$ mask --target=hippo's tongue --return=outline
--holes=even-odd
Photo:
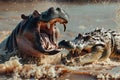
[[[50,39],[48,35],[44,33],[40,33],[42,43],[42,47],[43,46],[45,50],[50,50],[58,48],[57,47],[53,41],[51,40]]]

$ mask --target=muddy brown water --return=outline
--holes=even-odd
[[[116,30],[120,30],[119,24],[120,22],[120,15],[119,17],[120,9],[119,3],[104,3],[104,2],[100,4],[79,4],[65,3],[61,3],[53,2],[43,1],[45,2],[41,2],[23,3],[10,2],[4,3],[5,2],[0,2],[0,37],[0,41],[2,41],[15,27],[21,20],[20,15],[22,14],[26,14],[26,15],[30,14],[35,10],[39,10],[37,11],[41,12],[49,8],[50,7],[61,7],[69,14],[70,18],[69,22],[67,25],[67,31],[65,32],[64,33],[63,28],[61,25],[57,24],[58,28],[59,27],[61,35],[59,40],[66,39],[73,39],[78,33],[82,33],[87,32],[93,30],[98,27],[99,28],[103,28]],[[62,80],[97,80],[97,78],[95,76],[79,74],[68,73],[63,77],[59,79]],[[14,78],[11,79],[9,76],[6,76],[2,75],[1,77],[0,75],[0,80],[5,80],[9,79],[13,80]],[[82,70],[86,71],[90,69],[91,71],[91,68],[86,69],[81,68],[80,70]],[[114,69],[120,70],[118,67]],[[93,73],[96,73],[93,68]],[[113,72],[117,72],[115,70],[113,69]],[[118,75],[120,72],[118,71]],[[99,69],[98,67],[96,70]],[[102,66],[101,64],[100,66]],[[103,67],[102,69],[104,69]],[[107,69],[106,67],[105,69]],[[101,78],[100,80],[102,80]],[[111,72],[112,74],[112,71]]]

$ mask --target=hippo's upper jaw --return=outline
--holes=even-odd
[[[64,25],[64,32],[66,29],[66,25],[64,24],[68,23],[68,15],[63,9],[59,8],[59,7],[55,9],[55,8],[52,7],[50,8],[46,11],[41,13],[41,18],[40,16],[41,21],[49,23],[47,22],[50,22],[52,24],[56,24],[56,22],[60,22],[59,23]]]

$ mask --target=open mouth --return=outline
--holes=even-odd
[[[45,52],[49,53],[50,52],[54,53],[55,52],[56,53],[62,50],[61,49],[61,48],[58,47],[58,42],[57,44],[58,38],[58,31],[56,25],[56,23],[59,23],[63,25],[64,27],[64,32],[66,29],[67,20],[60,18],[56,18],[54,19],[53,19],[48,22],[40,22],[40,24],[39,29],[40,27],[39,31],[40,29],[40,34],[39,34],[41,46],[44,50]]]
[[[78,50],[74,50],[74,52],[73,53],[78,55],[76,57],[85,55],[91,52],[90,50],[86,50],[84,49],[80,51]]]
[[[73,57],[76,57],[85,55],[91,52],[92,47],[91,46],[83,47],[83,45],[80,46],[80,43],[79,46],[75,44],[75,43],[68,40],[63,40],[59,42],[59,47],[67,49],[70,53],[70,55],[71,53]]]

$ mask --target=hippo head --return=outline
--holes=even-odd
[[[58,30],[56,26],[56,22],[57,23],[63,24],[64,28],[64,32],[66,29],[66,25],[68,22],[68,16],[67,14],[63,9],[59,8],[54,8],[52,7],[47,10],[41,13],[39,13],[36,9],[31,15],[27,16],[23,14],[21,16],[22,20],[23,19],[13,31],[11,35],[9,36],[7,41],[6,48],[9,51],[13,51],[13,50],[16,46],[19,50],[20,51],[25,52],[23,53],[33,54],[33,55],[37,53],[39,54],[40,53],[51,55],[58,53],[61,49],[59,49],[57,44],[58,36]]]

